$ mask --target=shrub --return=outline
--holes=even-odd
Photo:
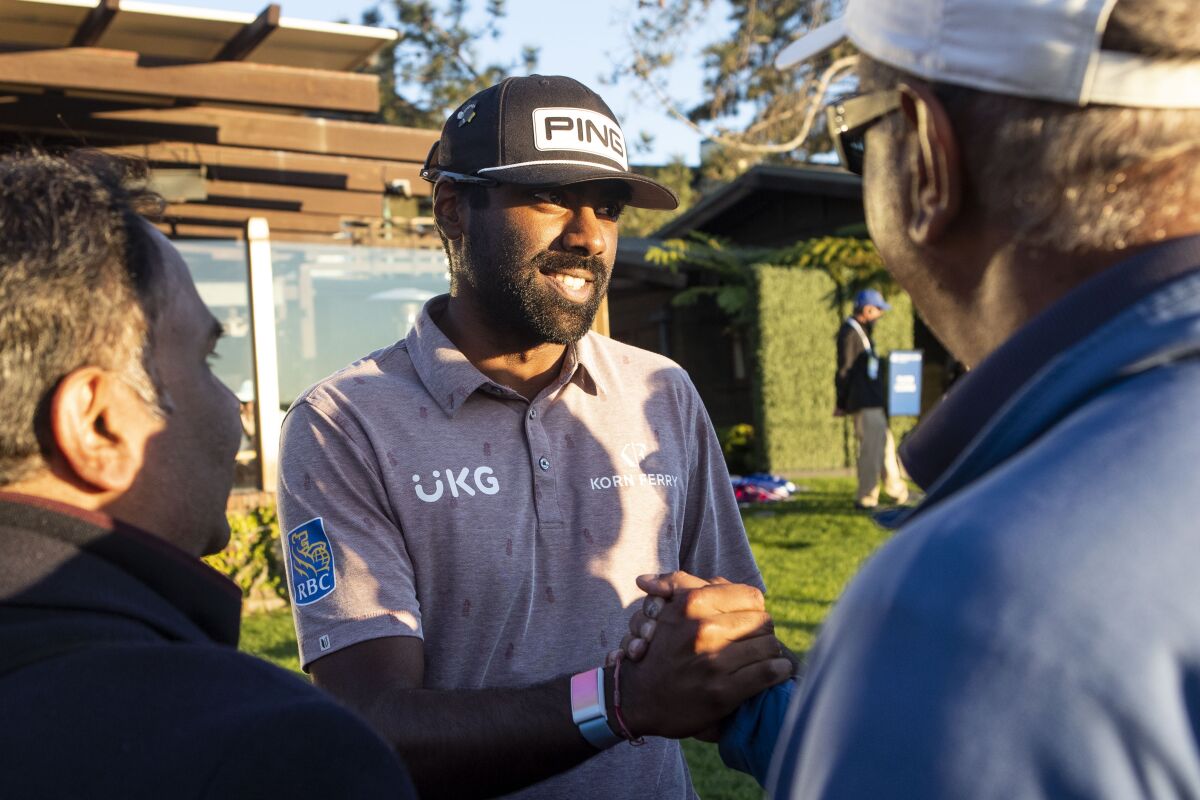
[[[847,419],[832,417],[835,399],[834,376],[836,357],[835,334],[850,308],[831,306],[829,299],[838,295],[837,284],[823,271],[790,267],[756,266],[754,300],[757,305],[755,411],[765,468],[776,473],[847,468],[854,464],[853,432]],[[877,349],[883,355],[895,349],[911,349],[913,342],[913,319],[910,299],[899,291],[888,294],[892,309],[878,322],[874,336]],[[909,418],[892,420],[892,430],[898,441],[915,423]]]
[[[756,268],[757,331],[756,342],[758,372],[755,383],[756,427],[760,431],[765,465],[770,472],[777,473],[845,468],[848,464],[847,426],[843,420],[833,417],[834,397],[835,333],[841,320],[827,300],[835,289],[834,281],[822,272],[784,267],[762,266]]]
[[[745,475],[756,471],[755,434],[754,427],[748,424],[742,423],[718,429],[717,433],[729,473],[737,475]]]
[[[204,559],[208,564],[234,581],[242,591],[247,610],[263,610],[284,606],[287,600],[286,575],[281,546],[278,518],[274,506],[262,506],[248,512],[238,512],[227,514],[231,530],[230,542],[225,549]]]

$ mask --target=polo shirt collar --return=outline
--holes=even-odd
[[[900,447],[901,459],[911,477],[922,487],[927,489],[945,473],[1009,399],[1052,359],[1084,339],[1116,315],[1171,282],[1200,270],[1200,236],[1178,238],[1138,253],[1080,285],[1038,315],[955,384],[941,403],[924,419]]]
[[[601,358],[595,339],[602,334],[590,332],[570,348],[567,362],[573,371],[572,379],[587,393],[599,396],[607,395],[610,388],[604,378],[604,370],[600,368]]]
[[[490,394],[514,398],[520,397],[516,392],[491,380],[469,361],[433,320],[433,314],[442,312],[449,299],[449,295],[440,295],[427,301],[405,341],[406,349],[423,384],[446,415],[453,418],[469,397],[482,388]],[[579,343],[568,346],[560,377],[549,388],[554,390],[573,380],[587,392],[603,394],[599,371],[587,365],[595,364],[596,354],[588,333]]]
[[[440,295],[427,301],[406,339],[406,347],[421,381],[434,400],[448,416],[453,417],[468,397],[481,387],[493,383],[476,368],[446,336],[432,319],[431,311],[439,312],[444,309],[449,299],[449,295]]]

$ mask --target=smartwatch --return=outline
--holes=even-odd
[[[585,739],[599,750],[604,750],[624,740],[620,735],[614,733],[608,722],[605,703],[604,680],[604,669],[599,667],[572,676],[570,686],[572,718]]]

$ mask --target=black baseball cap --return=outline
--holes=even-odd
[[[600,96],[576,80],[561,76],[510,77],[472,96],[449,116],[421,171],[421,178],[434,183],[441,177],[475,183],[500,183],[534,187],[554,187],[599,180],[617,180],[630,188],[629,206],[668,210],[678,208],[678,197],[668,188],[628,169],[626,139],[613,113]]]

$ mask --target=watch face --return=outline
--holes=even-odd
[[[574,675],[571,680],[571,699],[572,711],[576,714],[587,711],[592,716],[600,714],[601,699],[599,693],[599,683],[594,670]]]

